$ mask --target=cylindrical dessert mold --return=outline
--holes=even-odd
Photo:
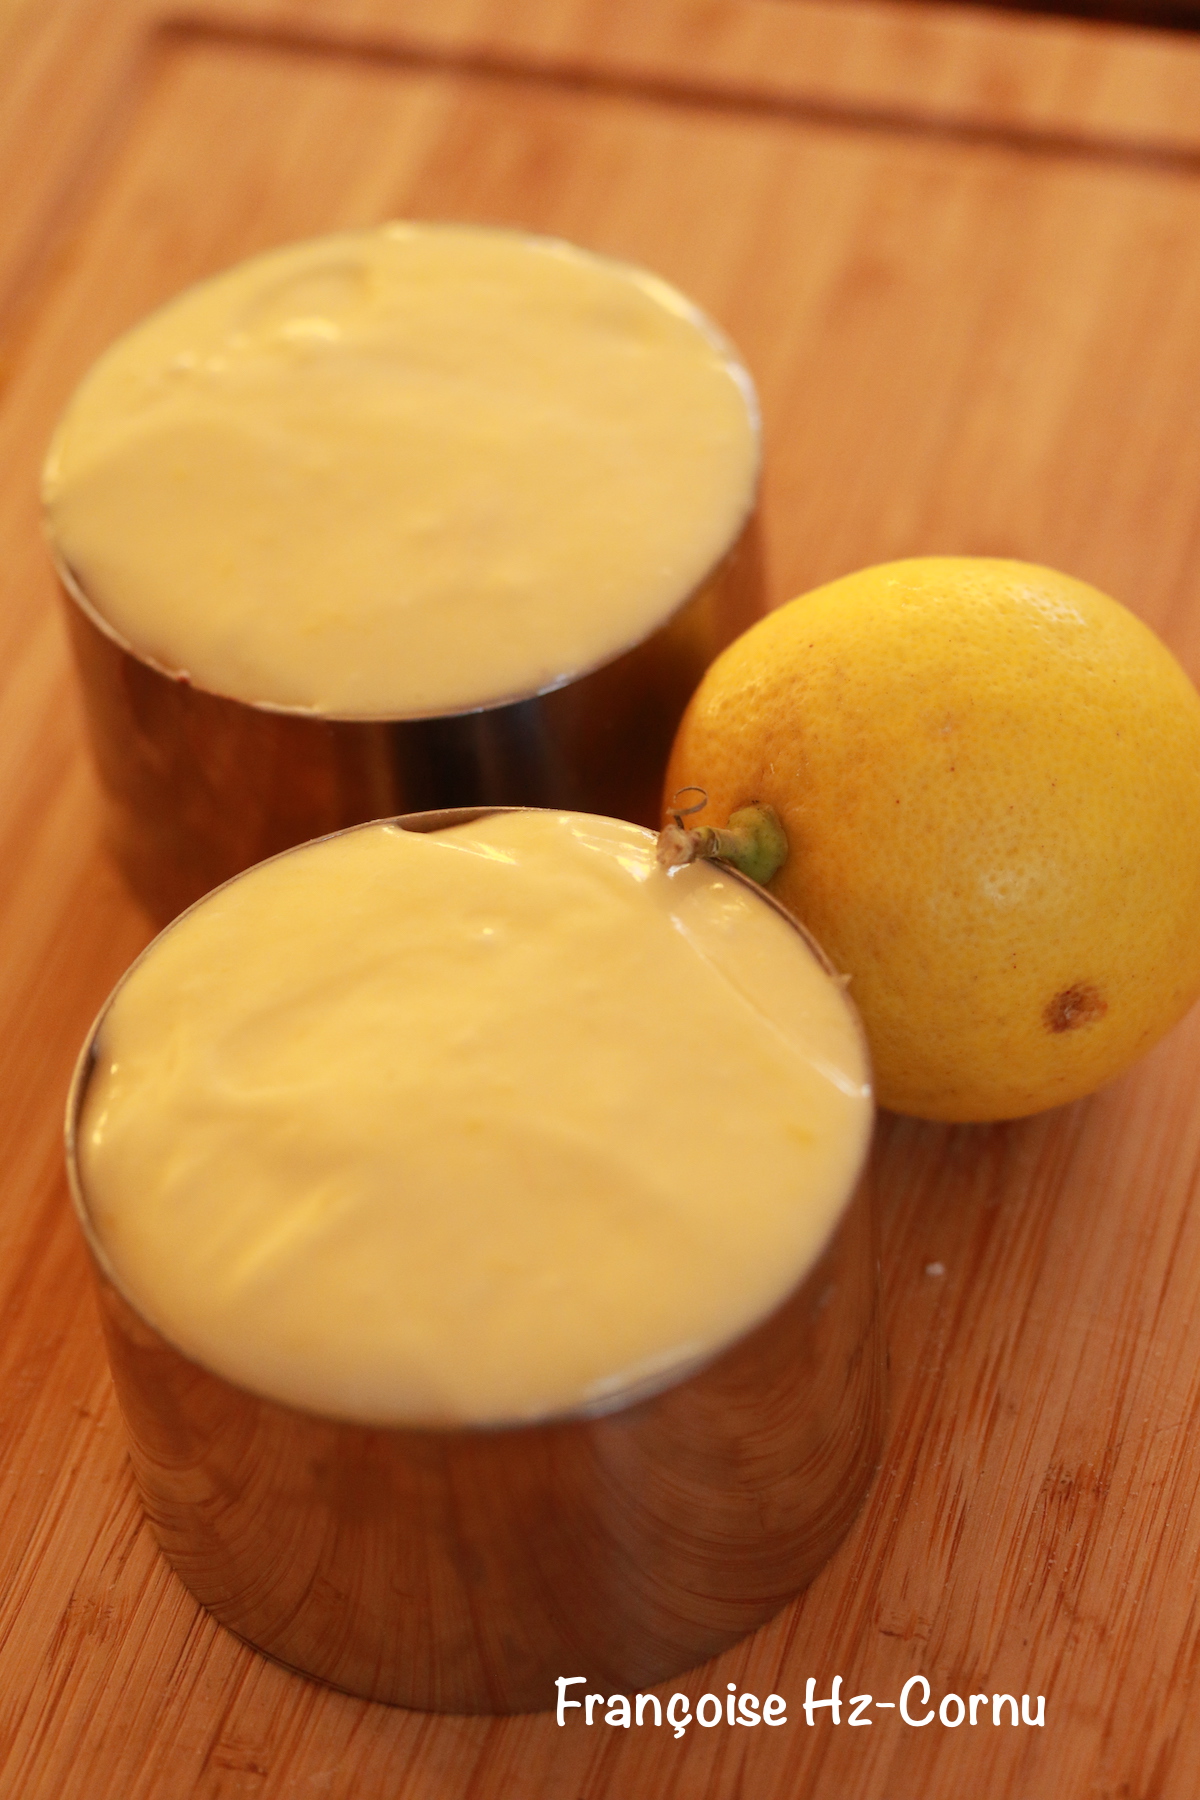
[[[711,660],[762,612],[757,514],[751,514],[736,543],[661,626],[618,656],[552,689],[481,709],[434,717],[343,718],[249,703],[203,690],[140,655],[101,617],[70,568],[56,555],[94,754],[106,800],[108,842],[133,891],[160,924],[242,869],[295,844],[371,819],[450,806],[529,805],[587,811],[657,826],[662,778],[674,733],[688,699]]]
[[[123,1294],[92,1221],[76,1158],[75,1137],[107,1004],[79,1061],[68,1105],[68,1163],[73,1200],[93,1259],[113,1376],[128,1432],[133,1468],[156,1539],[186,1586],[223,1624],[282,1663],[356,1694],[426,1710],[509,1713],[553,1706],[556,1676],[582,1675],[604,1693],[650,1687],[708,1659],[766,1621],[811,1580],[843,1538],[866,1496],[882,1451],[885,1398],[873,1212],[864,1169],[819,1260],[766,1319],[684,1377],[615,1397],[603,1409],[508,1426],[381,1429],[319,1417],[255,1395],[207,1369],[164,1340]],[[434,830],[495,809],[465,809],[398,821],[412,829]]]

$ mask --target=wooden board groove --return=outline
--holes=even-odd
[[[157,29],[161,41],[220,40],[273,54],[349,60],[487,81],[545,84],[573,94],[637,98],[658,105],[753,119],[775,120],[831,129],[928,138],[958,144],[1007,149],[1038,158],[1125,163],[1191,178],[1200,173],[1200,147],[1157,142],[1150,138],[1123,138],[1115,132],[1058,131],[1028,123],[989,121],[949,115],[914,105],[889,108],[827,98],[819,92],[778,92],[767,84],[677,78],[589,61],[518,56],[435,45],[398,34],[371,38],[224,20],[217,22],[183,13],[166,18]]]

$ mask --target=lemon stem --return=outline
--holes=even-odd
[[[766,885],[786,860],[788,849],[787,838],[778,815],[771,805],[756,803],[733,812],[725,828],[702,826],[690,828],[683,824],[683,813],[676,813],[658,836],[658,861],[666,869],[683,866],[697,859],[723,861],[759,884]]]

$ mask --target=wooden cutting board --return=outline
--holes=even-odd
[[[1010,554],[1062,566],[1123,598],[1200,674],[1200,48],[1185,40],[960,11],[778,0],[195,0],[61,0],[16,11],[0,29],[0,934],[5,968],[0,1036],[0,1793],[26,1800],[255,1797],[603,1800],[1043,1800],[1191,1800],[1200,1770],[1195,1694],[1200,1285],[1200,1014],[1104,1094],[1039,1120],[972,1130],[884,1120],[877,1144],[893,1407],[886,1462],[857,1528],[809,1592],[756,1637],[666,1689],[784,1695],[786,1726],[686,1730],[417,1716],[325,1691],[264,1661],[203,1616],[156,1555],[131,1488],[84,1265],[60,1170],[60,1118],[70,1065],[95,1008],[149,932],[98,849],[96,798],[36,512],[37,466],[54,417],[83,369],[114,334],[185,283],[274,242],[392,216],[491,220],[556,233],[656,268],[712,311],[745,352],[765,402],[767,579],[773,602],[869,561],[931,550]],[[942,1695],[989,1695],[975,1725],[907,1724],[894,1704],[913,1675]],[[859,1726],[803,1710],[808,1679],[824,1698],[839,1675],[846,1695],[873,1695]],[[1044,1696],[1045,1725],[992,1724],[991,1694]]]

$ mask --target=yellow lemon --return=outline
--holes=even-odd
[[[1009,560],[933,557],[884,564],[830,583],[761,620],[711,666],[679,727],[665,793],[696,785],[709,795],[696,823],[724,825],[733,811],[760,801],[776,808],[790,849],[770,888],[812,931],[850,982],[871,1043],[881,1105],[931,1119],[986,1120],[1020,1116],[1082,1096],[1119,1072],[1180,1018],[1200,989],[1200,697],[1169,652],[1130,612],[1088,585],[1045,568]]]

